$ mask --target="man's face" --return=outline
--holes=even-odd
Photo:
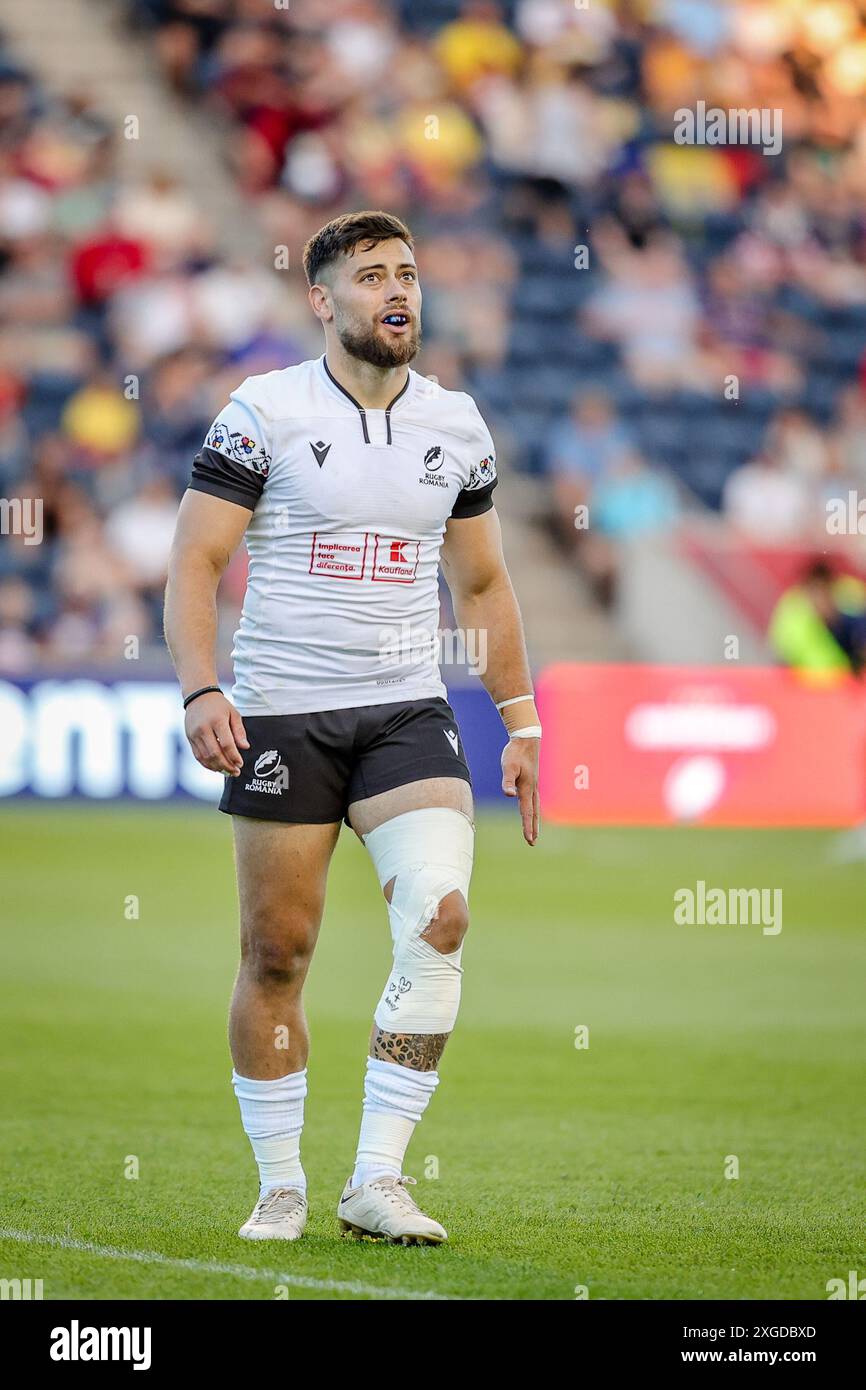
[[[416,265],[411,250],[402,240],[395,238],[365,250],[366,243],[360,243],[333,268],[331,282],[335,330],[344,349],[353,356],[379,367],[394,367],[408,363],[418,354],[421,342],[421,296]]]

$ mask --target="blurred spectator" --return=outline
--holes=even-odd
[[[111,380],[106,372],[93,379],[71,396],[62,413],[62,429],[79,454],[80,459],[89,466],[109,465],[128,453],[139,433],[139,409],[134,399],[129,399]]]
[[[599,480],[592,492],[591,509],[591,526],[603,535],[615,540],[625,540],[648,532],[666,529],[678,518],[679,510],[676,488],[667,477],[649,468],[637,453],[625,452]]]
[[[434,50],[452,84],[458,91],[471,88],[474,83],[487,75],[498,74],[511,78],[518,70],[522,56],[522,47],[515,34],[504,25],[500,6],[491,0],[469,0],[462,8],[461,17],[441,29],[434,42]]]
[[[723,506],[725,515],[734,527],[750,540],[770,545],[802,538],[816,518],[810,511],[811,490],[803,477],[783,470],[780,460],[769,453],[733,472],[725,484]]]
[[[72,257],[71,272],[74,285],[82,304],[91,307],[99,307],[105,304],[122,285],[139,277],[145,270],[148,255],[146,246],[140,238],[125,235],[109,222],[92,232],[91,236],[77,246]]]
[[[231,0],[143,0],[139,7],[143,13],[147,12],[157,25],[157,50],[168,78],[174,87],[183,92],[192,89],[194,72],[197,64],[209,53],[232,15],[233,7]]]
[[[799,386],[802,378],[790,353],[780,346],[787,324],[773,306],[771,293],[756,274],[752,274],[731,255],[723,255],[709,265],[707,274],[703,349],[708,358],[708,378],[716,384],[731,374],[742,380],[780,392],[786,392]]]
[[[859,385],[848,388],[840,394],[837,409],[837,419],[831,438],[831,446],[838,461],[839,471],[852,479],[856,487],[866,490],[866,390]]]
[[[191,457],[195,455],[213,418],[221,403],[214,388],[214,378],[219,360],[219,355],[197,348],[183,348],[156,361],[143,387],[141,440],[135,459],[144,472],[167,476],[172,482],[177,495],[188,483]],[[251,365],[249,370],[264,370],[277,366],[275,361]],[[280,365],[285,365],[291,358],[286,352]]]
[[[23,231],[21,222],[16,220],[14,233],[7,234],[5,264],[0,282],[0,321],[31,327],[40,333],[67,322],[73,310],[73,301],[64,266],[62,247],[48,227],[37,227],[31,222],[27,231]]]
[[[829,445],[823,433],[805,411],[792,407],[778,412],[769,429],[765,448],[777,461],[783,471],[813,483],[822,477],[828,467]]]
[[[167,479],[156,476],[149,480],[136,495],[114,509],[108,517],[105,528],[105,539],[111,551],[125,566],[127,574],[137,590],[153,591],[159,596],[164,586],[169,556],[177,515],[177,503],[175,491]]]
[[[29,440],[25,423],[20,411],[26,396],[26,388],[23,380],[12,372],[0,368],[0,494],[6,495],[23,470],[27,457]]]
[[[615,417],[610,400],[602,391],[578,391],[573,399],[570,415],[553,428],[548,439],[545,467],[552,482],[558,530],[570,546],[582,536],[575,526],[576,507],[588,502],[592,490],[597,487],[607,473],[634,446],[629,433]]]
[[[635,382],[649,389],[674,388],[696,383],[696,348],[701,309],[689,272],[675,243],[668,237],[657,237],[641,252],[634,252],[623,240],[610,237],[606,255],[607,281],[592,297],[583,316],[582,327],[592,335],[618,343],[626,366]]]
[[[515,82],[502,77],[487,79],[470,97],[482,121],[491,156],[500,168],[514,172],[555,179],[565,184],[584,185],[601,176],[617,146],[617,126],[604,120],[604,112],[585,81],[551,54],[540,52],[530,57],[527,69]]]
[[[38,659],[38,648],[33,633],[33,625],[35,614],[35,596],[33,590],[23,579],[16,577],[0,578],[0,671],[10,674],[26,675]]]
[[[201,253],[210,243],[210,235],[189,195],[178,186],[177,181],[164,171],[154,170],[144,184],[127,187],[119,196],[115,208],[114,219],[117,230],[135,244],[146,244],[163,261],[181,262]]]
[[[489,234],[466,234],[433,236],[424,245],[424,329],[436,342],[452,348],[460,354],[463,361],[479,366],[495,367],[500,365],[507,346],[509,325],[508,306],[502,290],[515,280],[516,268],[513,255],[505,240]]]
[[[599,478],[591,494],[586,542],[581,552],[582,561],[594,584],[597,595],[602,603],[609,604],[615,597],[617,576],[622,560],[622,544],[632,539],[655,532],[669,530],[679,517],[680,510],[677,492],[673,482],[663,474],[648,467],[638,453],[628,451],[622,454]]]
[[[823,559],[812,562],[800,581],[785,591],[778,601],[772,615],[768,635],[774,651],[783,663],[805,672],[852,671],[859,674],[866,662],[866,585],[850,575],[837,576]]]

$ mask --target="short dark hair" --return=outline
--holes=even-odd
[[[338,256],[350,254],[359,243],[369,243],[368,249],[382,241],[399,238],[414,252],[414,242],[409,228],[397,217],[383,211],[366,210],[341,215],[331,220],[308,240],[303,249],[303,266],[309,286],[315,284],[319,279],[322,268],[337,260]]]

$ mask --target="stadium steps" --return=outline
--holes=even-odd
[[[63,0],[62,4],[42,5],[29,0],[4,0],[2,25],[12,53],[55,93],[81,92],[98,94],[98,111],[116,126],[115,157],[120,177],[140,178],[156,167],[172,173],[195,200],[223,253],[261,260],[262,239],[255,220],[244,213],[243,202],[221,155],[225,127],[212,111],[199,110],[175,97],[162,80],[149,39],[130,33],[123,21],[123,7],[112,0]],[[131,115],[138,117],[140,139],[124,138],[124,120]]]
[[[508,568],[527,626],[526,638],[531,665],[535,672],[548,663],[568,660],[589,662],[629,659],[629,650],[624,639],[593,599],[576,569],[563,555],[545,523],[550,503],[543,483],[509,468],[503,471],[503,484],[496,498]]]

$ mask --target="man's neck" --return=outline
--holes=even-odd
[[[325,359],[328,369],[337,382],[365,409],[385,409],[401,391],[407,381],[409,368],[404,364],[393,367],[379,367],[352,356],[339,345],[329,345],[326,350]]]

